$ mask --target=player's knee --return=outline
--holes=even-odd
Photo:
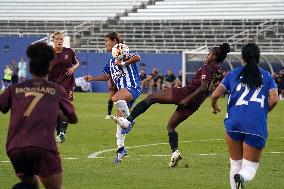
[[[253,180],[254,176],[255,177],[259,164],[258,162],[254,162],[244,159],[243,158],[242,168],[239,173],[243,177],[245,181],[249,181]]]

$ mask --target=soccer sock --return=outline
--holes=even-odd
[[[129,109],[127,104],[125,100],[119,100],[115,102],[115,104],[117,107],[122,113],[123,117],[128,117],[130,113],[129,114]]]
[[[230,159],[230,181],[231,189],[236,189],[236,186],[234,178],[235,174],[239,174],[237,173],[241,170],[242,166],[242,160],[234,160]]]
[[[60,129],[61,121],[59,117],[58,116],[56,130],[58,136],[60,133]]]
[[[149,104],[145,101],[143,100],[137,104],[133,109],[130,114],[127,118],[130,122],[134,122],[132,121],[141,114],[145,112],[151,105],[152,104]]]
[[[113,102],[110,98],[108,101],[108,115],[111,115],[113,106]]]
[[[243,159],[242,163],[242,167],[240,171],[239,170],[239,174],[243,177],[245,181],[249,181],[253,180],[254,176],[255,177],[259,164],[258,162],[254,162],[244,159]]]
[[[68,125],[68,122],[64,120],[61,120],[60,127],[60,132],[62,132],[66,133]]]
[[[178,150],[178,133],[176,132],[170,132],[169,134],[168,132],[169,141],[172,151],[173,152],[177,150]]]
[[[117,134],[116,132],[117,143],[118,149],[122,147],[124,147],[124,145],[125,135],[123,134],[121,134],[122,127],[121,129],[120,125],[117,124]]]

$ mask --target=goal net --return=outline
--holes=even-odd
[[[46,42],[51,45],[53,46],[52,37],[53,39],[53,34],[46,34],[46,36],[40,39],[33,42],[33,43],[42,42],[42,41]],[[64,39],[63,46],[67,48],[70,48],[70,36],[67,35],[67,31],[66,30],[61,30],[63,31],[59,31],[64,33]]]
[[[191,79],[195,74],[196,71],[201,67],[202,67],[204,61],[205,61],[208,54],[208,50],[200,52],[194,51],[183,51],[182,56],[182,69],[183,73],[182,80],[182,86],[185,86],[187,80]],[[260,62],[259,65],[266,70],[273,74],[284,68],[284,53],[280,52],[276,53],[270,52],[261,52]],[[230,52],[227,56],[227,58],[226,58],[221,66],[222,67],[224,71],[229,71],[237,67],[241,66],[241,52]]]

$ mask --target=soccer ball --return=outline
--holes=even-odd
[[[113,58],[117,58],[116,59],[122,60],[127,57],[129,53],[129,50],[128,46],[122,43],[118,43],[120,44],[116,44],[112,49],[112,54]]]

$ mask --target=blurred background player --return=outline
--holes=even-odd
[[[52,82],[47,81],[47,77],[51,62],[55,55],[53,49],[45,43],[41,42],[29,46],[27,50],[27,55],[30,60],[29,68],[32,75],[32,79],[23,82],[19,84],[13,85],[6,89],[0,97],[0,112],[7,113],[11,108],[11,119],[7,139],[7,153],[13,165],[17,176],[20,178],[21,182],[15,185],[14,189],[26,188],[31,189],[39,189],[39,183],[38,177],[46,188],[62,189],[62,172],[61,161],[54,137],[54,131],[56,127],[58,114],[61,111],[70,123],[77,123],[77,117],[73,106],[69,100],[65,90],[60,86]]]
[[[147,110],[151,105],[156,103],[163,104],[173,104],[178,105],[176,110],[171,117],[169,121],[167,126],[169,141],[171,147],[172,153],[171,159],[169,165],[171,167],[175,167],[178,163],[181,158],[180,152],[178,150],[178,134],[176,131],[176,127],[196,111],[208,96],[215,88],[217,83],[222,80],[222,73],[220,65],[224,60],[230,51],[230,47],[228,43],[224,43],[218,47],[211,48],[203,66],[197,71],[195,75],[188,83],[185,87],[179,88],[174,87],[163,90],[157,93],[148,95],[145,99],[140,102],[134,107],[129,116],[125,119],[126,118],[113,117],[114,120],[121,125],[123,129],[126,133],[130,131],[134,123],[134,119]]]
[[[230,155],[230,183],[232,189],[240,188],[244,188],[244,181],[251,181],[254,177],[257,171],[262,150],[265,146],[267,138],[267,113],[273,109],[277,103],[278,99],[277,92],[277,87],[270,73],[259,67],[258,66],[260,55],[259,47],[255,44],[251,43],[246,45],[242,48],[242,62],[243,66],[237,68],[230,72],[216,89],[211,96],[212,102],[212,112],[216,114],[221,111],[217,103],[218,99],[228,92],[230,97],[229,96],[227,107],[227,114],[224,122],[226,131],[225,135]]]
[[[19,69],[18,66],[16,62],[17,61],[13,59],[11,65],[12,75],[12,79],[11,77],[12,84],[17,84],[18,82],[18,73]]]
[[[10,67],[10,65],[6,65],[4,72],[3,83],[2,90],[5,90],[11,83],[12,75],[12,71]]]
[[[141,59],[139,55],[131,51],[128,52],[123,59],[115,58],[111,58],[108,62],[104,68],[105,75],[100,76],[96,77],[90,76],[85,76],[87,81],[106,81],[111,78],[117,88],[117,90],[112,97],[112,100],[118,109],[117,116],[120,117],[122,116],[125,117],[129,116],[129,109],[133,104],[136,99],[140,96],[141,92],[141,84],[138,70],[136,64]],[[118,150],[115,158],[114,163],[119,163],[123,157],[127,155],[126,149],[124,148],[125,144],[125,134],[119,125],[117,123],[117,130],[116,134]],[[107,52],[112,52],[112,48],[119,48],[119,44],[123,46],[123,48],[129,48],[123,44],[117,32],[111,32],[105,35],[105,46]]]
[[[21,59],[20,57],[20,61],[18,63],[18,70],[19,68],[18,72],[19,82],[22,82],[26,80],[27,74],[27,64],[22,57]]]
[[[48,79],[62,86],[66,91],[70,100],[73,101],[73,92],[75,85],[74,72],[78,69],[79,65],[79,61],[77,60],[76,55],[74,50],[70,48],[63,47],[64,38],[64,34],[61,32],[55,32],[53,35],[54,51],[56,52],[56,56],[54,60],[52,62],[52,66],[49,75]],[[58,124],[56,129],[57,133],[56,141],[61,143],[65,140],[67,128],[68,126],[68,122],[59,118],[58,120]]]

